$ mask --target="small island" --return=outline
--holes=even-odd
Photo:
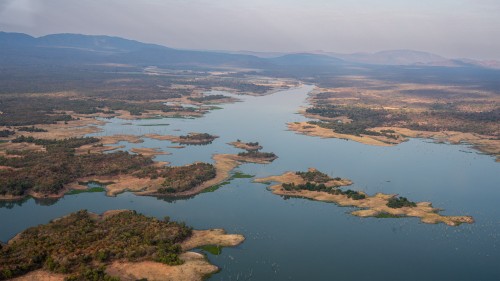
[[[145,137],[160,140],[167,140],[173,143],[177,143],[181,145],[207,145],[212,143],[218,136],[211,135],[207,133],[193,133],[193,132],[186,135],[177,136],[169,135],[146,134]]]
[[[259,145],[259,142],[242,142],[242,141],[238,139],[237,141],[229,143],[231,145],[237,148],[249,151],[254,151],[262,149],[262,146]]]
[[[207,245],[224,246],[235,246],[243,242],[244,236],[235,234],[227,234],[221,229],[196,231],[182,223],[172,222],[167,216],[162,220],[145,216],[129,210],[115,210],[99,215],[82,210],[52,221],[47,224],[29,228],[17,235],[6,244],[0,247],[0,281],[19,277],[14,280],[105,280],[109,281],[120,280],[200,280],[218,271],[217,267],[209,263],[203,255],[188,250]]]
[[[451,226],[455,226],[465,223],[474,223],[474,219],[469,216],[444,216],[437,213],[441,210],[432,207],[432,203],[426,202],[417,203],[409,201],[407,198],[394,195],[379,193],[373,196],[369,196],[363,192],[350,190],[343,191],[340,187],[353,184],[350,180],[338,178],[332,178],[325,174],[315,169],[311,168],[306,172],[288,172],[280,176],[273,176],[254,180],[261,183],[276,182],[281,183],[270,187],[271,191],[275,194],[285,196],[307,198],[319,201],[332,202],[342,206],[352,206],[361,208],[351,214],[361,217],[395,218],[404,217],[419,217],[423,223],[435,224],[441,222]]]

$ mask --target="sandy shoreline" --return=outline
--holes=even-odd
[[[271,186],[270,189],[275,195],[307,198],[319,201],[336,203],[341,206],[351,206],[360,208],[360,210],[354,211],[351,214],[361,217],[376,217],[380,215],[388,214],[392,216],[403,217],[416,217],[420,218],[422,222],[431,224],[444,223],[451,226],[456,226],[462,223],[474,223],[474,219],[469,216],[444,216],[439,214],[440,209],[434,208],[430,202],[418,202],[416,207],[391,208],[387,206],[388,200],[396,195],[378,193],[373,196],[369,196],[363,193],[367,198],[359,200],[354,200],[343,194],[332,194],[327,192],[303,190],[296,190],[288,191],[283,188],[281,184],[286,183],[302,184],[306,182],[299,176],[292,172],[288,172],[282,175],[256,179],[255,182],[265,183],[268,182],[278,182],[279,184]]]

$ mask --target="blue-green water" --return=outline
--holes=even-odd
[[[223,269],[209,280],[500,280],[500,208],[497,203],[500,196],[500,167],[491,156],[479,154],[465,145],[435,144],[428,140],[414,139],[394,147],[375,147],[344,140],[315,138],[296,134],[286,130],[286,123],[306,120],[296,113],[300,106],[305,106],[305,99],[312,86],[306,86],[263,97],[239,97],[243,102],[221,106],[225,109],[213,111],[202,118],[186,119],[138,120],[127,126],[128,121],[112,118],[103,128],[103,134],[185,134],[189,132],[205,132],[221,136],[208,146],[189,146],[183,149],[170,149],[171,142],[148,139],[139,144],[124,143],[127,149],[134,147],[158,147],[173,154],[157,156],[157,160],[168,161],[175,165],[182,165],[196,161],[210,161],[213,153],[236,153],[240,151],[226,144],[239,138],[244,141],[259,141],[264,147],[263,151],[275,152],[280,158],[268,165],[246,164],[239,167],[239,171],[259,177],[315,167],[331,175],[349,178],[355,182],[353,188],[372,194],[376,192],[397,193],[416,201],[430,201],[448,215],[471,215],[477,220],[475,224],[456,227],[424,224],[413,218],[391,219],[359,218],[347,214],[354,209],[339,207],[333,204],[293,198],[286,200],[269,192],[265,185],[252,183],[252,179],[234,179],[216,191],[181,200],[165,200],[126,193],[113,198],[100,193],[85,193],[67,196],[56,202],[37,202],[31,198],[20,204],[0,204],[0,239],[5,242],[18,232],[27,228],[80,209],[101,213],[110,209],[133,209],[145,214],[160,217],[168,216],[199,229],[210,228],[225,228],[228,232],[244,234],[247,240],[236,248],[224,248],[221,255],[206,254],[211,261]],[[168,126],[140,126],[148,124],[168,124]]]

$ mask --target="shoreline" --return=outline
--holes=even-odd
[[[345,134],[340,134],[335,132],[331,129],[324,128],[305,122],[287,123],[288,130],[301,134],[313,137],[330,138],[349,140],[364,144],[378,146],[395,146],[408,140],[408,138],[420,138],[431,139],[436,143],[447,142],[453,145],[465,143],[471,145],[473,149],[488,155],[495,157],[495,162],[500,162],[500,140],[492,139],[491,137],[472,133],[466,133],[451,131],[436,132],[420,131],[416,131],[404,128],[394,127],[381,127],[371,128],[370,131],[392,130],[400,137],[396,140],[380,136],[375,136],[365,135],[357,136]]]
[[[465,223],[474,224],[474,219],[469,216],[445,216],[438,213],[441,209],[434,208],[430,202],[418,202],[415,207],[393,208],[386,206],[390,199],[397,195],[378,193],[373,196],[368,196],[366,193],[358,192],[366,196],[364,199],[354,200],[343,194],[334,194],[322,191],[298,190],[287,191],[282,186],[283,183],[288,184],[302,184],[306,182],[299,176],[292,172],[288,172],[281,175],[255,179],[254,182],[260,183],[276,182],[280,183],[269,187],[273,194],[277,195],[313,199],[311,200],[334,203],[340,206],[347,206],[361,208],[358,210],[351,212],[351,214],[360,217],[377,217],[387,215],[390,217],[419,217],[423,223],[433,224],[444,223],[450,226],[456,226]]]

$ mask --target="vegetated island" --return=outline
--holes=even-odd
[[[229,143],[231,145],[237,148],[249,151],[257,151],[263,148],[259,144],[259,142],[244,142],[238,139],[237,141]]]
[[[362,209],[355,211],[351,214],[362,217],[394,218],[405,217],[419,217],[423,223],[435,224],[441,222],[451,226],[455,226],[465,223],[474,223],[473,217],[467,216],[445,216],[438,214],[439,209],[433,208],[431,203],[427,202],[413,203],[406,198],[393,195],[379,193],[373,196],[369,196],[363,192],[349,190],[345,191],[339,188],[353,183],[349,180],[338,178],[332,178],[325,174],[315,169],[311,168],[306,172],[288,172],[282,175],[256,179],[255,182],[265,183],[270,182],[276,182],[281,183],[270,187],[270,190],[275,194],[285,196],[309,198],[314,200],[328,202],[333,202],[341,206],[354,206]]]
[[[195,133],[193,132],[186,135],[177,136],[169,135],[146,134],[145,137],[160,140],[166,140],[183,145],[204,145],[211,144],[218,136],[211,135],[207,133]]]
[[[217,267],[209,263],[203,255],[189,250],[207,245],[222,246],[236,246],[244,241],[244,236],[236,234],[226,234],[222,229],[208,230],[194,230],[183,223],[173,222],[167,216],[162,220],[145,216],[129,210],[115,210],[99,215],[82,210],[52,221],[48,224],[32,227],[18,234],[5,245],[0,245],[0,280],[12,279],[17,280],[66,280],[70,281],[83,280],[104,280],[108,281],[121,280],[201,280],[218,271]]]
[[[36,198],[60,198],[70,191],[75,190],[86,191],[88,182],[103,183],[108,196],[113,196],[126,191],[134,192],[138,195],[163,196],[173,197],[180,196],[191,196],[197,194],[230,178],[230,173],[233,169],[246,162],[264,164],[271,162],[278,157],[273,153],[253,151],[236,154],[217,154],[213,156],[214,164],[197,162],[189,165],[173,167],[165,166],[166,162],[155,162],[150,158],[159,151],[141,150],[135,150],[139,154],[131,154],[121,151],[103,153],[103,140],[94,137],[59,139],[40,139],[22,136],[10,141],[15,144],[23,144],[20,150],[7,150],[4,155],[0,155],[0,200],[18,200],[28,196]],[[140,136],[117,136],[106,139],[108,143],[125,139],[129,141],[140,142]],[[31,150],[22,149],[30,146]]]

